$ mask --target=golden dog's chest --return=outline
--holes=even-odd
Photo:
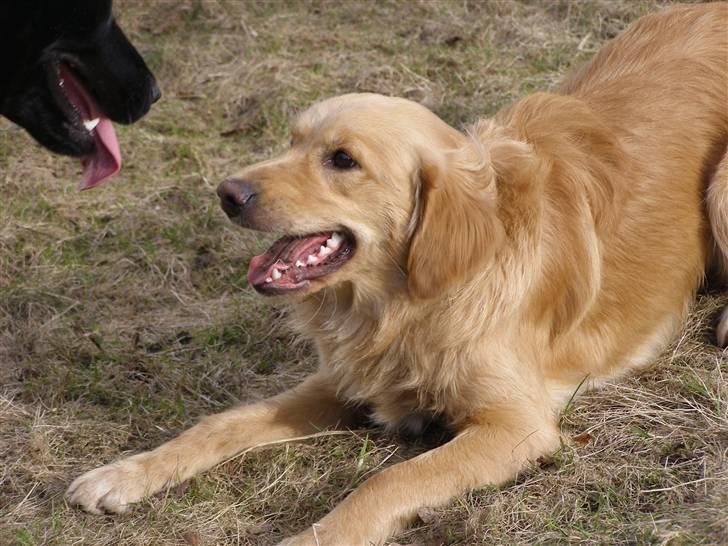
[[[419,354],[415,351],[403,352],[393,351],[408,357],[395,360],[388,356],[336,363],[330,361],[323,365],[332,375],[342,399],[370,407],[373,420],[390,428],[404,428],[415,433],[434,419],[452,423],[462,421],[479,399],[478,395],[466,396],[471,385],[481,383],[474,377],[474,368],[462,365],[464,361],[455,354],[439,353]]]

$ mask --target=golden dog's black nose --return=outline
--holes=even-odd
[[[237,179],[227,179],[218,186],[217,193],[220,199],[222,208],[227,215],[231,218],[240,215],[256,201],[257,195],[256,191],[250,183],[246,181]]]

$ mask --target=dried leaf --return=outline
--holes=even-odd
[[[187,531],[182,534],[183,540],[191,546],[201,546],[203,542],[202,541],[202,537],[200,533],[195,531]]]

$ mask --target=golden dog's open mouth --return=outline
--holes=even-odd
[[[300,290],[308,286],[310,280],[322,278],[338,270],[351,259],[354,253],[355,245],[353,238],[342,232],[326,232],[307,236],[285,236],[274,243],[265,253],[252,258],[248,273],[248,282],[259,292],[265,294],[275,294]]]

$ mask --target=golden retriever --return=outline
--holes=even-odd
[[[403,99],[352,93],[319,102],[299,116],[292,129],[292,147],[279,157],[248,167],[218,188],[224,211],[243,227],[287,234],[263,254],[252,259],[247,279],[258,292],[291,301],[294,324],[314,343],[321,361],[318,371],[295,388],[276,397],[210,417],[161,447],[88,472],[70,485],[69,500],[91,512],[120,511],[141,498],[194,475],[248,447],[350,424],[365,405],[380,424],[416,429],[431,418],[445,419],[456,435],[448,443],[372,476],[326,516],[283,545],[378,545],[411,521],[419,507],[441,505],[471,488],[506,482],[532,461],[559,448],[557,415],[582,382],[592,386],[648,364],[676,334],[708,268],[726,269],[728,239],[728,3],[675,8],[643,18],[607,46],[556,93],[535,93],[461,133],[420,105]]]

